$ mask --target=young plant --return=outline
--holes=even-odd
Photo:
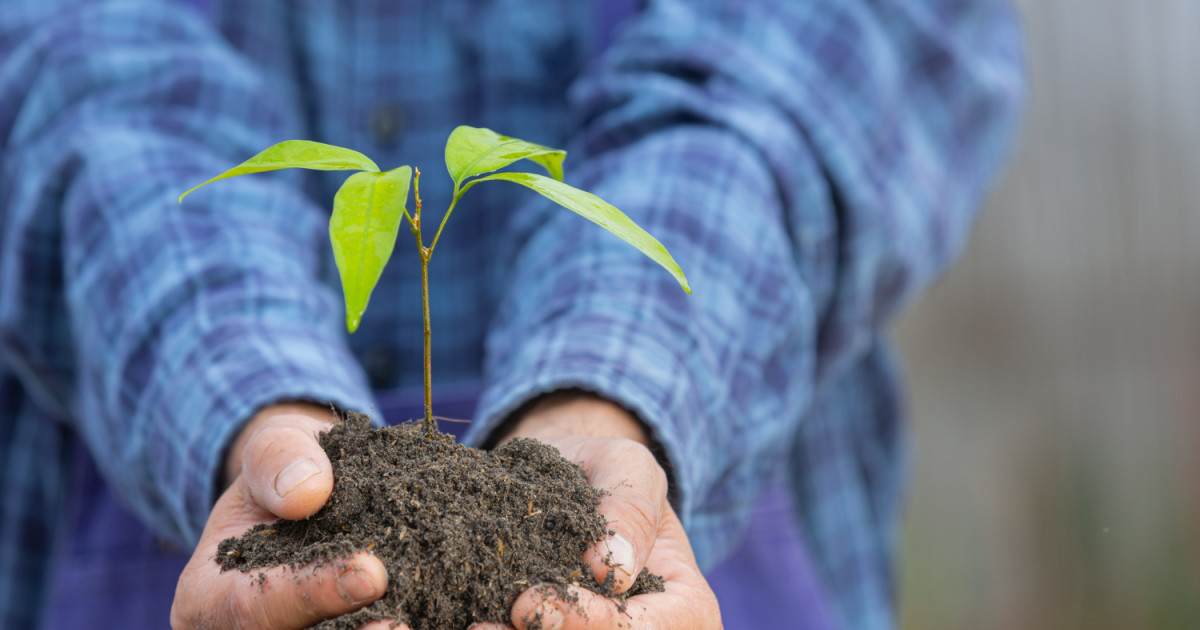
[[[353,150],[312,141],[294,140],[278,143],[233,168],[182,193],[179,202],[196,189],[213,182],[235,176],[291,168],[318,170],[356,170],[336,192],[330,226],[330,237],[344,292],[347,328],[352,334],[358,327],[371,295],[393,250],[402,218],[415,238],[420,262],[424,332],[424,399],[426,428],[433,434],[435,426],[431,393],[431,332],[429,298],[428,266],[447,221],[464,193],[484,181],[507,181],[523,185],[610,231],[661,265],[678,281],[685,292],[692,293],[685,276],[664,246],[619,210],[598,197],[563,183],[562,164],[567,152],[496,134],[488,129],[460,126],[451,133],[445,148],[445,162],[454,186],[451,202],[429,245],[425,245],[422,230],[422,204],[419,193],[420,171],[405,165],[382,173],[377,165],[364,155]],[[551,177],[525,172],[495,172],[524,158],[542,166]],[[414,192],[415,210],[410,214],[406,208],[410,182]]]

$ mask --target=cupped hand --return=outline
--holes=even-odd
[[[516,422],[506,437],[533,437],[554,446],[568,459],[582,466],[592,485],[606,492],[598,508],[615,534],[593,546],[584,556],[601,582],[612,569],[618,593],[626,591],[643,567],[663,578],[665,591],[632,596],[620,607],[616,601],[573,587],[566,601],[549,590],[535,587],[523,592],[512,609],[512,621],[518,630],[601,630],[608,629],[705,630],[722,628],[717,600],[700,571],[685,532],[667,498],[668,478],[646,445],[649,440],[642,425],[620,407],[588,395],[550,397]]]
[[[220,571],[214,560],[220,540],[240,535],[255,524],[273,522],[279,518],[300,519],[312,515],[327,502],[333,487],[332,466],[316,440],[316,434],[331,427],[331,412],[309,404],[271,407],[255,416],[235,439],[226,463],[225,478],[232,481],[212,510],[199,543],[179,579],[171,614],[171,626],[176,629],[199,629],[252,628],[275,630],[307,627],[322,620],[357,610],[382,596],[387,587],[387,574],[380,560],[364,552],[324,566],[296,569],[277,567],[259,572]]]

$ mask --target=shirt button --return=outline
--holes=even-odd
[[[386,348],[374,348],[366,353],[363,359],[363,366],[367,374],[369,382],[373,389],[379,390],[388,389],[394,386],[398,373],[398,364],[395,352]]]
[[[367,123],[368,129],[377,144],[384,147],[393,146],[398,140],[404,129],[405,117],[402,108],[395,104],[379,104],[370,111]]]

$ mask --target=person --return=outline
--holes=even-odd
[[[1014,10],[1003,0],[896,0],[891,3],[677,0],[516,3],[502,0],[387,2],[9,0],[0,13],[0,621],[4,628],[162,626],[168,608],[176,628],[298,628],[361,606],[387,589],[387,575],[369,553],[323,570],[320,580],[272,580],[264,591],[212,564],[216,540],[275,517],[303,518],[323,504],[332,483],[329,463],[314,442],[337,408],[403,420],[421,376],[415,257],[401,240],[358,333],[346,336],[324,223],[342,174],[300,173],[236,178],[175,203],[179,193],[280,140],[303,137],[361,149],[383,166],[422,166],[425,208],[445,207],[449,190],[434,183],[443,141],[460,122],[568,149],[567,180],[610,201],[665,243],[691,279],[692,297],[632,248],[516,187],[480,186],[455,214],[432,268],[435,410],[474,418],[462,439],[480,446],[514,435],[539,436],[586,465],[592,483],[613,491],[601,508],[617,535],[588,551],[664,574],[667,594],[633,599],[626,615],[587,593],[578,609],[527,591],[514,607],[512,624],[524,630],[535,611],[549,628],[892,627],[894,531],[903,475],[903,403],[887,339],[888,322],[956,257],[1016,124],[1023,92],[1021,45]]]

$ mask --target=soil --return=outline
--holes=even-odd
[[[335,481],[333,494],[323,509],[307,520],[257,525],[239,538],[225,539],[219,546],[216,560],[223,570],[252,570],[281,565],[302,566],[335,562],[353,552],[367,550],[382,560],[388,570],[388,591],[380,600],[353,613],[319,623],[315,628],[351,630],[373,620],[388,619],[406,623],[414,630],[462,630],[480,620],[507,623],[516,597],[531,586],[546,585],[566,597],[568,585],[576,585],[617,599],[662,589],[662,579],[643,570],[627,594],[613,596],[612,574],[601,584],[581,558],[589,543],[607,536],[606,522],[596,510],[602,492],[589,486],[582,469],[561,457],[555,448],[529,439],[515,439],[488,452],[466,447],[441,434],[430,436],[420,422],[374,430],[366,416],[352,414],[319,438],[332,463]],[[259,584],[267,577],[260,571]]]

